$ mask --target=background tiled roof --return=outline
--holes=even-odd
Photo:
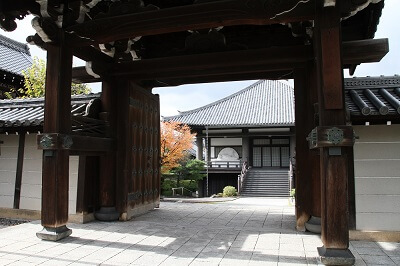
[[[199,108],[190,111],[182,112],[178,115],[164,118],[165,121],[176,121],[193,126],[218,126],[222,127],[227,126],[293,126],[295,122],[294,113],[294,101],[293,88],[279,81],[261,80],[256,83],[238,92],[220,100]],[[352,122],[362,119],[367,120],[372,119],[383,122],[387,120],[399,121],[400,117],[400,76],[383,76],[379,77],[349,78],[344,79],[346,106],[350,113]],[[356,98],[362,99],[361,103]],[[379,99],[377,101],[371,99],[373,98]]]
[[[28,69],[32,64],[32,60],[28,46],[25,44],[20,43],[16,41],[0,35],[0,69],[14,74],[22,75],[22,71]]]
[[[358,118],[362,117],[366,119],[372,116],[377,116],[388,119],[395,118],[400,118],[400,76],[382,76],[378,77],[350,78],[345,79],[345,94],[347,107],[351,114],[352,118]]]
[[[0,127],[6,128],[42,126],[44,121],[44,98],[33,98],[31,99],[20,99],[4,100],[0,100]],[[82,95],[72,96],[71,104],[72,108],[71,113],[73,115],[81,115],[85,113],[86,107],[91,100],[100,97],[100,94],[91,94],[89,95]]]
[[[246,125],[267,126],[294,126],[294,92],[292,87],[280,81],[264,80],[260,80],[254,84],[238,92],[220,100],[194,110],[183,112],[176,116],[165,117],[164,120],[178,121],[189,125],[228,126]]]

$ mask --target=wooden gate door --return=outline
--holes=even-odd
[[[160,125],[159,96],[153,94],[148,90],[142,88],[131,81],[129,92],[126,92],[124,101],[127,105],[126,112],[125,125],[121,125],[126,131],[125,141],[119,145],[124,146],[122,156],[119,158],[124,160],[123,172],[124,180],[119,187],[120,191],[124,191],[123,195],[128,195],[123,200],[126,212],[126,219],[130,219],[133,216],[138,215],[159,206],[160,196]],[[118,140],[119,142],[124,140]]]

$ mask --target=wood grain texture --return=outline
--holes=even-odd
[[[99,203],[100,207],[115,207],[116,203],[116,151],[110,151],[105,154],[99,158],[100,163],[99,188]],[[102,105],[102,111],[108,113],[108,121],[110,124],[110,129],[108,133],[111,138],[116,138],[116,128],[117,100],[113,92],[115,88],[112,80],[102,82],[102,93],[101,97]],[[114,147],[116,150],[116,143],[114,143]]]
[[[138,81],[150,81],[156,79],[162,81],[157,83],[153,81],[150,85],[156,86],[177,85],[192,83],[217,82],[225,81],[255,79],[270,79],[293,78],[293,68],[305,62],[313,59],[312,51],[311,47],[292,46],[294,47],[268,48],[254,50],[211,53],[196,55],[190,55],[153,59],[145,59],[133,62],[126,62],[122,64],[95,60],[94,66],[104,69],[111,69],[99,74],[102,76],[99,80],[87,74],[85,67],[77,67],[73,68],[73,80],[76,82],[95,82],[106,79],[108,75],[114,75],[132,78]],[[366,62],[378,62],[385,56],[388,51],[388,39],[375,39],[373,40],[353,41],[343,43],[343,66],[348,67],[352,64],[358,64]],[[239,59],[237,61],[231,60],[233,58]],[[173,60],[174,64],[169,63]]]
[[[88,156],[84,155],[79,157],[79,163],[78,174],[76,212],[89,213],[94,211],[99,205],[98,193],[99,179],[99,156]]]
[[[67,28],[67,32],[75,33],[79,36],[83,37],[80,43],[75,39],[73,45],[83,45],[89,43],[105,43],[117,40],[142,36],[152,35],[191,30],[216,28],[222,26],[245,25],[268,25],[286,22],[302,21],[312,19],[313,17],[312,1],[305,3],[301,3],[297,0],[291,0],[281,1],[278,3],[274,0],[227,0],[223,1],[213,1],[205,3],[189,5],[171,8],[106,17],[90,21]],[[297,8],[290,12],[284,12],[290,10],[297,5],[299,4]]]
[[[48,45],[47,56],[47,63],[45,104],[44,133],[70,133],[71,129],[71,80],[72,58],[72,50],[68,46],[61,44],[60,46],[52,45]],[[44,151],[43,156],[42,189],[42,213],[41,222],[44,227],[57,227],[65,225],[68,220],[68,200],[69,178],[69,151],[65,150],[56,150],[46,156]]]
[[[316,7],[316,15],[314,39],[317,66],[319,126],[340,126],[346,124],[344,100],[341,55],[340,24],[339,5],[325,9],[320,1]],[[347,249],[349,244],[348,209],[348,174],[350,162],[347,153],[350,148],[341,148],[341,155],[329,155],[329,147],[320,148],[321,197],[321,238],[326,249]]]
[[[296,207],[298,215],[297,218],[303,220],[304,214],[320,217],[320,208],[321,204],[320,195],[320,184],[319,153],[316,151],[311,151],[308,147],[308,143],[306,139],[309,133],[316,124],[315,117],[314,103],[318,101],[315,71],[315,66],[310,65],[304,69],[295,69],[295,99],[296,103],[295,107],[296,135]]]
[[[20,205],[21,186],[22,182],[23,166],[24,159],[25,139],[25,132],[21,132],[19,135],[18,150],[17,158],[16,177],[15,182],[14,199],[13,208],[15,209],[19,209]]]

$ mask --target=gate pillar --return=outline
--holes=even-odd
[[[47,67],[45,87],[46,89],[45,97],[44,124],[44,134],[38,136],[38,141],[42,147],[48,147],[54,144],[53,134],[48,136],[49,133],[60,133],[68,135],[71,131],[71,84],[72,62],[72,50],[61,39],[58,44],[48,44],[47,53]],[[44,240],[57,241],[70,235],[73,232],[65,226],[68,220],[68,202],[69,180],[69,151],[60,147],[56,149],[43,151],[42,192],[41,223],[44,229],[37,233],[37,237]],[[68,145],[68,140],[66,136],[62,146]]]
[[[99,202],[100,208],[95,214],[96,219],[103,221],[111,221],[119,219],[119,213],[116,208],[116,152],[108,152],[104,155],[100,156],[99,190]],[[108,137],[116,138],[116,99],[115,91],[119,88],[113,88],[112,84],[116,84],[111,81],[103,81],[102,86],[101,103],[102,101],[102,119],[109,121],[109,128],[107,133]]]
[[[309,136],[309,145],[320,150],[321,197],[321,234],[323,245],[318,251],[322,263],[328,265],[352,265],[355,261],[354,257],[349,250],[348,199],[348,192],[347,185],[349,164],[353,163],[348,156],[348,150],[354,143],[352,128],[346,125],[346,119],[341,51],[340,2],[336,0],[336,5],[332,7],[324,7],[324,1],[317,1],[314,38],[314,48],[317,64],[318,89],[319,125]]]
[[[300,231],[305,231],[305,223],[309,220],[311,216],[321,217],[321,204],[320,159],[318,150],[310,150],[308,145],[307,138],[310,131],[318,125],[318,119],[316,107],[318,100],[318,94],[316,80],[316,70],[315,65],[310,63],[310,65],[295,70],[294,78],[295,84],[295,116],[296,138],[296,169],[295,173],[296,183],[296,228]]]

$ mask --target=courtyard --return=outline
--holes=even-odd
[[[0,265],[202,265],[318,265],[318,256],[317,247],[323,246],[319,235],[295,231],[295,220],[294,207],[289,204],[288,199],[241,198],[234,201],[198,203],[172,202],[162,202],[160,208],[126,222],[92,222],[85,224],[67,224],[73,231],[71,236],[57,242],[49,242],[38,239],[35,234],[42,229],[39,221],[4,228],[0,229]],[[351,241],[350,249],[356,258],[356,265],[400,265],[400,243]]]

